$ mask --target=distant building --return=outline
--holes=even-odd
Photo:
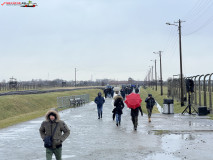
[[[133,78],[129,77],[128,79],[128,83],[131,84],[135,83],[134,82]]]

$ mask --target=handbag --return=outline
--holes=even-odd
[[[52,139],[53,141],[52,137],[54,136],[58,123],[56,123],[56,127],[55,127],[53,132],[51,136],[46,136],[44,139],[44,147],[47,148],[51,148],[52,146]]]

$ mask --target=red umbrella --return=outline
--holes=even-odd
[[[142,101],[142,100],[139,94],[133,93],[129,94],[131,95],[126,96],[126,98],[125,102],[129,108],[135,109],[136,108],[140,106]]]

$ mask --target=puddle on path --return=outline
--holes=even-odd
[[[193,134],[188,133],[172,134],[168,131],[158,131],[156,132],[159,133],[154,135],[159,135],[159,138],[161,138],[161,148],[163,151],[159,153],[154,153],[149,155],[144,159],[147,160],[157,160],[161,159],[168,160],[180,160],[184,158],[182,157],[178,157],[178,156],[181,152],[183,146],[187,144],[187,141],[193,141],[195,140],[195,136],[191,135]],[[160,133],[162,134],[159,134]]]

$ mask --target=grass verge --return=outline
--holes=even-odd
[[[152,94],[155,99],[160,105],[162,108],[163,106],[163,99],[170,99],[172,98],[168,98],[167,95],[167,90],[165,86],[163,89],[163,95],[161,96],[160,88],[158,86],[158,90],[156,92],[156,90],[149,87],[147,89],[143,89],[142,87],[141,92],[142,98],[144,93],[147,98],[148,93]],[[174,113],[182,113],[186,106],[182,107],[181,108],[181,103],[179,101],[175,100],[174,101]],[[143,99],[145,100],[144,97]]]
[[[0,128],[4,128],[15,124],[33,119],[39,117],[44,116],[45,113],[51,108],[57,108],[57,97],[69,96],[74,95],[89,94],[90,96],[90,101],[94,100],[94,99],[101,90],[97,89],[86,89],[84,90],[79,90],[63,92],[58,92],[42,94],[21,95],[17,95],[5,96],[0,97],[0,124]]]
[[[140,95],[142,99],[141,108],[142,106],[143,113],[146,113],[147,115],[147,112],[145,100],[147,98],[148,94],[148,90],[146,90],[142,88],[140,90]],[[159,112],[156,106],[154,106],[152,114],[153,113],[159,113]]]

